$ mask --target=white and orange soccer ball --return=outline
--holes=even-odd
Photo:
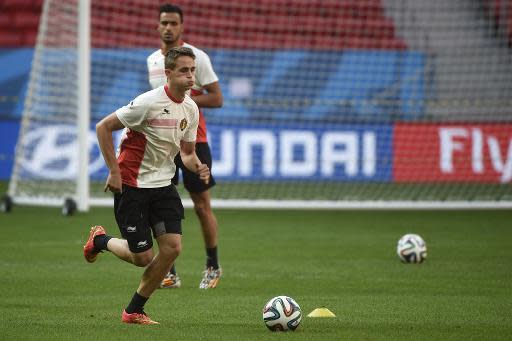
[[[426,259],[427,255],[427,247],[425,241],[419,235],[415,234],[406,234],[399,239],[397,246],[397,253],[402,262],[407,263],[422,263]]]
[[[301,308],[295,300],[287,296],[278,296],[269,300],[263,308],[263,320],[268,329],[272,331],[280,331],[295,330],[300,324],[302,317]]]

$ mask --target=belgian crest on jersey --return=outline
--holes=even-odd
[[[185,118],[181,120],[180,123],[180,130],[182,131],[187,127],[188,123],[186,119]]]

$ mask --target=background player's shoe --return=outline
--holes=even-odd
[[[91,263],[95,261],[100,251],[97,251],[94,246],[94,238],[97,236],[101,235],[105,235],[106,233],[105,229],[101,226],[93,226],[92,228],[91,226],[89,237],[83,248],[84,256],[87,262]]]
[[[160,286],[160,288],[179,288],[181,285],[181,281],[180,277],[176,274],[173,274],[169,272],[164,278],[161,283]]]
[[[214,267],[210,267],[203,271],[203,278],[200,283],[199,287],[200,289],[204,289],[215,288],[217,285],[220,278],[222,274],[222,270],[220,267],[217,269],[212,268]]]
[[[144,313],[133,313],[129,314],[124,310],[123,309],[122,318],[122,322],[132,324],[159,324],[159,322],[154,321],[150,318]]]

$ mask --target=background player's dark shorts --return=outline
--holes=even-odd
[[[208,184],[206,184],[201,180],[197,174],[188,170],[183,164],[179,152],[174,161],[176,165],[176,171],[175,175],[172,180],[172,184],[178,185],[179,181],[179,169],[181,169],[184,185],[188,192],[195,193],[199,193],[203,192],[207,190],[215,185],[215,181],[212,175],[210,175],[210,179]],[[207,164],[211,172],[212,166],[212,160],[210,148],[208,143],[204,142],[196,143],[195,149],[197,156],[202,163]]]
[[[134,253],[139,253],[147,250],[151,248],[153,244],[152,232],[155,238],[166,233],[182,234],[181,221],[184,217],[184,209],[179,195],[174,185],[157,188],[137,188],[129,186],[123,184],[123,192],[114,194],[114,210],[116,221],[119,227],[122,237],[127,240],[130,250]]]

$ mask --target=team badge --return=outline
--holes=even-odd
[[[187,127],[188,123],[186,119],[185,118],[181,120],[180,125],[180,130],[182,131]]]

